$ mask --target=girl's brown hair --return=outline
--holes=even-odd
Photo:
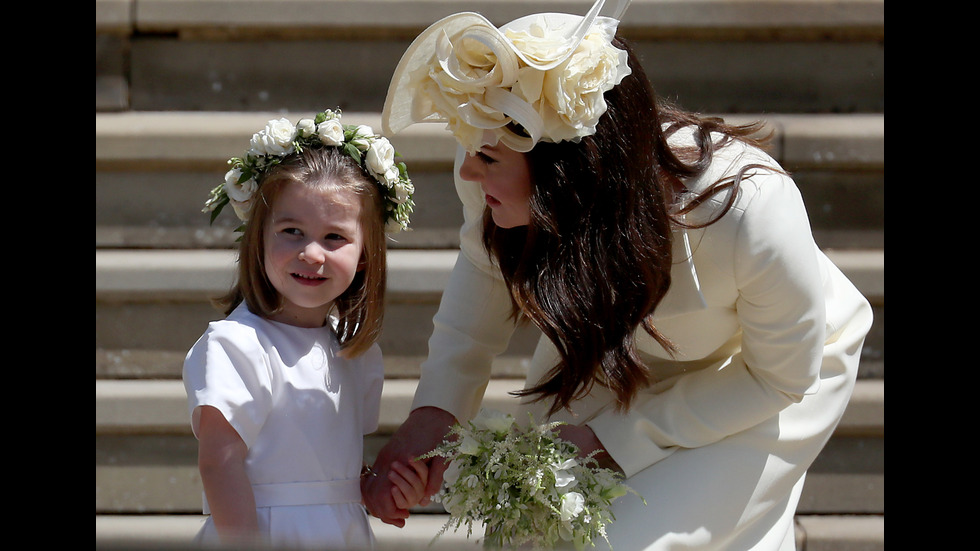
[[[342,189],[353,191],[362,201],[360,226],[363,236],[362,265],[349,288],[334,301],[337,323],[335,328],[343,357],[356,357],[376,343],[382,329],[387,271],[382,197],[377,183],[351,158],[336,148],[307,148],[302,153],[289,156],[264,175],[250,206],[250,215],[239,244],[237,281],[229,292],[214,302],[228,314],[244,300],[251,312],[267,318],[281,310],[284,300],[267,278],[264,263],[264,229],[269,219],[271,209],[285,185],[293,183],[321,190]]]
[[[531,170],[530,224],[506,230],[495,225],[487,212],[484,216],[484,244],[499,265],[514,302],[515,316],[524,315],[555,345],[561,359],[537,385],[516,393],[552,400],[551,413],[567,407],[599,383],[616,394],[618,410],[628,410],[638,390],[652,382],[649,372],[636,353],[634,335],[640,326],[671,354],[675,348],[653,325],[650,318],[670,286],[672,228],[685,225],[680,216],[713,195],[729,190],[728,206],[701,227],[720,219],[734,201],[739,178],[718,183],[698,197],[681,202],[682,181],[700,175],[710,164],[715,149],[734,139],[752,141],[760,126],[737,127],[682,111],[658,100],[635,54],[626,42],[617,38],[616,45],[628,52],[632,74],[605,95],[608,108],[594,134],[578,142],[538,143],[527,155]],[[670,134],[682,127],[694,127],[696,147],[681,151],[672,149],[666,141]]]

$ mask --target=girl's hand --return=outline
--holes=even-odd
[[[388,477],[392,484],[392,496],[397,507],[401,509],[408,509],[418,504],[427,498],[426,491],[428,480],[428,468],[423,462],[411,461],[408,468],[399,462],[392,462]]]

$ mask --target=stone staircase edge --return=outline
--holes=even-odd
[[[142,296],[151,296],[157,299],[180,297],[194,298],[209,297],[227,290],[236,270],[236,251],[220,249],[174,250],[138,250],[96,249],[96,298],[116,300]],[[449,249],[388,249],[388,283],[389,295],[396,298],[400,296],[441,293],[459,252]]]
[[[126,112],[96,112],[96,155],[97,171],[101,165],[148,163],[147,168],[177,170],[184,164],[223,167],[228,158],[242,153],[246,137],[258,130],[270,119],[286,116],[296,120],[310,113],[254,112],[124,111]],[[858,114],[741,114],[723,115],[733,123],[744,123],[759,120],[767,122],[774,132],[774,158],[784,164],[800,163],[830,168],[860,166],[878,169],[884,166],[884,113],[862,113]],[[456,144],[441,123],[415,124],[390,139],[411,166],[431,164],[451,165]],[[370,125],[377,130],[381,128],[380,113],[353,112],[344,114],[345,122]]]
[[[235,252],[231,250],[138,250],[96,249],[96,299],[113,300],[142,296],[153,296],[156,300],[185,296],[191,298],[205,298],[227,290],[234,272]],[[458,254],[456,249],[390,249],[388,253],[389,269],[389,293],[394,297],[407,295],[441,293]],[[872,301],[878,303],[884,301],[884,250],[826,250],[826,254],[855,284]]]
[[[190,430],[185,391],[181,380],[100,380],[96,379],[96,434],[127,434],[138,433],[189,434]],[[837,430],[840,435],[884,435],[884,379],[862,379],[857,382],[850,404]],[[378,433],[388,434],[399,426],[408,415],[418,381],[414,379],[389,379],[385,381]],[[514,414],[518,403],[508,392],[521,388],[524,380],[515,378],[490,380],[482,406]]]
[[[296,31],[303,29],[369,28],[416,32],[444,16],[461,11],[479,11],[497,25],[530,13],[553,11],[585,12],[592,2],[588,0],[559,2],[539,0],[517,0],[488,3],[473,0],[261,0],[96,0],[96,32],[175,32],[202,29],[228,29]],[[645,32],[677,30],[744,29],[798,31],[803,30],[839,32],[852,29],[864,36],[884,36],[884,0],[682,0],[633,0],[621,26],[625,32],[635,29]]]
[[[201,514],[181,515],[126,515],[96,514],[96,534],[97,548],[115,548],[119,545],[143,543],[146,549],[157,549],[148,544],[155,543],[190,549],[191,541],[206,518]],[[838,551],[884,551],[884,515],[817,515],[797,514],[796,519],[798,540],[805,545],[800,549],[834,549]],[[370,521],[379,545],[379,551],[396,548],[400,551],[419,550],[459,549],[462,544],[466,544],[465,532],[447,532],[431,547],[432,538],[442,527],[448,517],[441,513],[416,513],[403,530],[385,524],[373,516]]]

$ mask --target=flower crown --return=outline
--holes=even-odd
[[[240,220],[247,223],[250,201],[259,187],[263,176],[286,157],[314,147],[335,147],[353,159],[379,184],[384,205],[385,232],[394,233],[408,228],[410,215],[414,209],[414,188],[403,162],[395,163],[397,154],[387,138],[375,134],[370,126],[341,124],[341,110],[327,110],[309,118],[300,119],[295,126],[286,117],[269,121],[263,129],[252,136],[249,149],[244,157],[233,157],[228,162],[232,168],[226,173],[224,182],[213,189],[202,211],[210,212],[212,223],[224,207],[230,204]]]

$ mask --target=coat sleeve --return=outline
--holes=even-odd
[[[461,229],[461,250],[442,296],[439,309],[433,319],[434,329],[429,341],[429,355],[422,365],[420,378],[412,408],[435,406],[450,412],[459,420],[472,418],[478,410],[488,383],[494,357],[505,351],[515,329],[510,296],[496,268],[492,265],[482,244],[480,236],[484,204],[479,185],[458,179],[458,167],[465,152],[459,148],[454,170],[457,192],[463,203],[464,223]]]
[[[741,350],[717,365],[679,377],[669,388],[646,391],[625,415],[606,410],[588,423],[608,451],[629,476],[669,456],[677,449],[706,446],[765,421],[819,388],[819,378],[827,332],[825,285],[832,267],[813,242],[803,203],[795,184],[787,177],[773,174],[756,183],[743,183],[742,200],[725,217],[735,217],[706,231],[732,231],[733,245],[720,255],[738,290],[733,306],[741,334]],[[864,301],[859,293],[850,293],[847,300]],[[855,332],[862,341],[866,330]]]

